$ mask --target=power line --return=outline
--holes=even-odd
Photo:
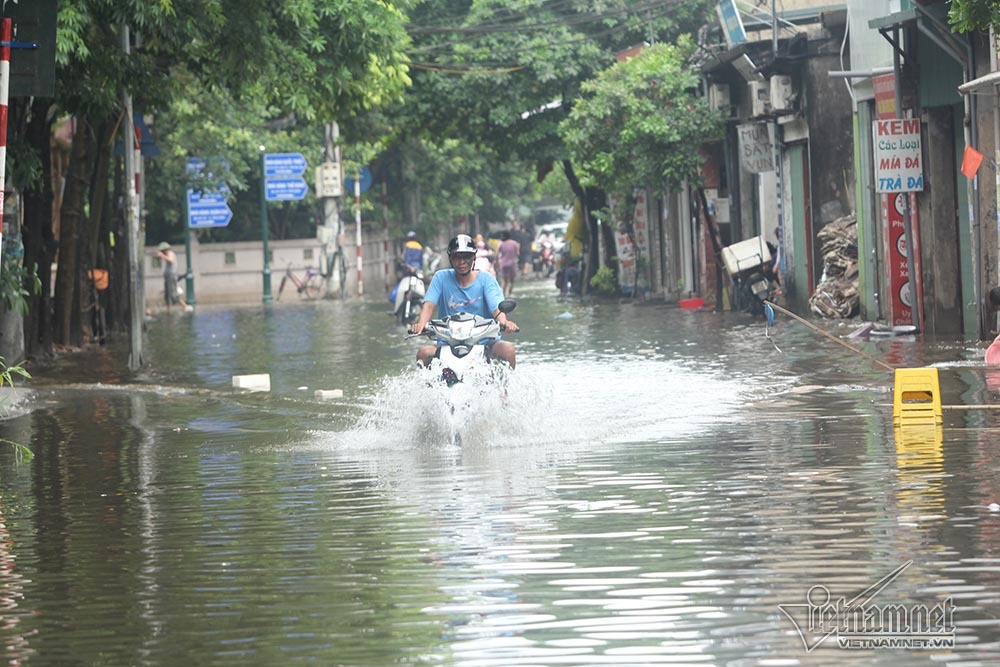
[[[488,34],[542,30],[556,26],[571,26],[588,24],[626,15],[635,14],[647,10],[660,8],[680,3],[684,0],[651,0],[644,4],[601,13],[565,17],[559,20],[530,23],[506,24],[501,23],[483,24],[465,27],[408,27],[408,33],[412,36],[442,34]]]
[[[601,38],[633,27],[623,22],[604,30],[580,35],[571,39],[561,40],[550,40],[549,43],[555,46],[567,45]],[[464,45],[469,44],[469,39],[460,39],[419,46],[409,50],[414,53],[426,53],[446,49],[456,45]],[[656,19],[663,18],[671,12],[673,4],[677,4],[679,0],[670,0],[662,3],[658,11],[643,18]],[[524,52],[524,47],[518,46],[504,49],[490,48],[491,55],[498,55]],[[482,38],[493,34],[481,34]],[[478,36],[471,36],[475,40]]]
[[[528,19],[531,15],[536,14],[540,11],[558,12],[570,9],[572,5],[577,4],[579,0],[537,0],[530,4],[519,7],[519,11],[509,12],[509,21],[521,19]],[[470,17],[467,12],[463,14],[442,18],[438,24],[417,25],[413,23],[407,24],[407,29],[428,30],[451,28],[457,25],[461,25]]]

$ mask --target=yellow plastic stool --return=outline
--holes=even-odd
[[[895,370],[894,397],[894,406],[893,417],[895,426],[924,425],[934,425],[943,423],[943,417],[937,368],[900,368]]]

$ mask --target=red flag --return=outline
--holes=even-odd
[[[974,178],[985,156],[970,146],[966,146],[963,157],[961,169],[961,173],[970,179]]]

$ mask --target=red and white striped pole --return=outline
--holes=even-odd
[[[383,216],[384,238],[383,242],[384,262],[384,279],[386,288],[391,287],[390,274],[391,259],[390,254],[389,231],[388,205],[387,196],[387,184],[385,176],[383,172],[382,181],[382,189],[381,196],[382,200]]]
[[[8,105],[10,70],[10,45],[12,38],[12,19],[4,18],[0,27],[0,80],[0,253],[2,253],[3,212],[4,208],[7,132]]]
[[[361,175],[359,171],[354,181],[354,189],[356,213],[356,243],[357,265],[357,293],[360,299],[363,295],[363,277],[362,236],[360,194],[361,192],[360,187]]]

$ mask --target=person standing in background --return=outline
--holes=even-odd
[[[511,238],[511,232],[504,231],[502,234],[502,240],[498,250],[499,259],[498,260],[501,275],[503,294],[508,298],[512,296],[513,292],[514,284],[517,274],[520,251],[520,246],[518,242]]]
[[[181,295],[177,280],[176,267],[176,255],[172,249],[170,244],[166,242],[161,242],[158,247],[157,254],[161,261],[163,270],[164,292],[164,300],[167,310],[170,310],[171,305],[181,305],[186,313],[194,309],[185,303]]]

